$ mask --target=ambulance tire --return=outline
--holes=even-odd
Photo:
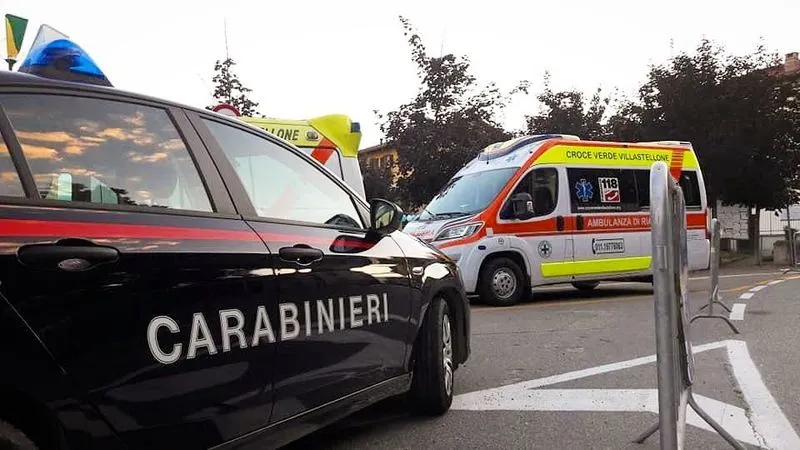
[[[441,297],[435,297],[430,304],[415,346],[415,357],[411,389],[409,397],[413,411],[419,415],[432,416],[442,415],[449,410],[453,399],[455,366],[454,359],[454,337],[451,315],[447,302]]]
[[[12,425],[0,419],[0,449],[5,450],[36,450],[37,446],[23,432]]]
[[[575,282],[571,284],[580,291],[585,292],[589,292],[594,290],[600,283],[597,281],[585,281],[581,282]]]
[[[522,270],[516,262],[508,258],[500,257],[488,261],[483,267],[480,275],[478,287],[478,292],[482,300],[487,304],[491,306],[510,306],[515,304],[522,300],[527,293],[531,292],[528,287]],[[498,283],[497,290],[494,286]]]

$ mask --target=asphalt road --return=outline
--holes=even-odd
[[[658,449],[658,433],[639,445],[631,441],[657,421],[655,346],[652,288],[649,284],[604,283],[593,293],[580,293],[566,285],[537,290],[534,301],[505,309],[473,305],[472,357],[456,374],[456,396],[452,409],[441,418],[419,418],[408,415],[400,400],[387,401],[293,444],[289,448],[362,449],[497,449]],[[703,409],[722,423],[747,448],[800,448],[800,373],[799,327],[800,315],[800,278],[770,270],[723,271],[720,284],[724,302],[734,309],[734,322],[741,334],[734,334],[722,319],[700,319],[692,324],[690,332],[695,351],[695,396]],[[718,434],[703,428],[699,417],[689,414],[685,448],[731,448]],[[693,310],[707,301],[708,278],[694,273],[689,286]]]

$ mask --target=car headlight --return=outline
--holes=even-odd
[[[483,225],[483,223],[471,223],[468,224],[453,226],[445,228],[437,234],[433,241],[438,241],[461,238],[467,237],[476,233]]]

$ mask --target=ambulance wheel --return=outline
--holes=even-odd
[[[448,411],[452,403],[455,366],[454,361],[454,337],[449,308],[445,300],[437,296],[430,304],[415,347],[416,356],[414,364],[410,397],[412,407],[415,412],[422,415],[441,415]]]
[[[584,281],[580,282],[575,282],[571,284],[580,291],[585,292],[593,291],[600,283],[597,281]]]
[[[478,288],[481,299],[487,304],[493,306],[508,306],[516,304],[521,300],[526,289],[526,284],[522,270],[517,263],[508,258],[501,257],[493,259],[486,263],[481,271]]]
[[[0,419],[0,449],[7,450],[36,450],[37,448],[33,441],[28,438],[23,432],[10,424]]]

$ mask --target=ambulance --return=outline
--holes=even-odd
[[[537,135],[522,137],[488,146],[449,180],[414,220],[404,227],[404,231],[437,247],[458,263],[468,293],[479,295],[486,304],[501,306],[511,305],[530,295],[535,286],[570,283],[579,290],[591,291],[603,280],[652,281],[649,200],[650,166],[657,161],[665,161],[682,188],[686,202],[689,269],[693,271],[708,269],[710,251],[708,206],[703,176],[691,144],[687,142],[624,143],[585,141],[570,135]]]
[[[365,188],[357,156],[362,135],[359,122],[352,121],[348,116],[341,114],[333,114],[321,116],[306,120],[293,120],[239,116],[237,111],[233,110],[232,115],[249,124],[267,131],[275,136],[292,144],[309,155],[350,186],[360,197],[365,198]]]

